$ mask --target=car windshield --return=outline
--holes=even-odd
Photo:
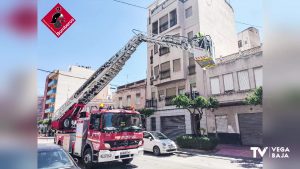
[[[141,131],[141,119],[140,114],[132,114],[126,113],[128,114],[122,113],[105,113],[103,117],[103,129],[105,130],[109,130],[128,131]]]
[[[73,166],[75,166],[73,162],[70,158],[64,151],[59,149],[54,149],[56,150],[51,150],[39,151],[38,154],[38,169],[54,169],[69,168]]]
[[[155,137],[153,138],[160,140],[167,139],[169,138],[162,133],[158,132],[151,132],[151,134]]]

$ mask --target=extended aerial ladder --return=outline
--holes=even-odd
[[[201,38],[194,38],[190,40],[188,38],[180,36],[162,35],[164,36],[154,35],[148,36],[134,30],[135,36],[120,50],[104,64],[99,68],[95,72],[64,104],[57,110],[52,118],[52,129],[57,130],[72,131],[72,125],[76,125],[71,122],[76,120],[78,115],[86,104],[92,100],[104,87],[108,85],[111,81],[122,69],[126,62],[132,55],[136,50],[137,47],[143,42],[152,43],[158,45],[162,47],[173,47],[184,50],[189,52],[194,53],[194,57],[197,62],[202,68],[206,68],[214,65],[214,53],[212,43],[210,37],[206,36]]]

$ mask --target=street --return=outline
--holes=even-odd
[[[239,169],[248,168],[246,169],[262,168],[262,162],[258,161],[238,159],[239,158],[232,158],[216,156],[203,155],[187,154],[179,153],[172,155],[162,155],[158,157],[154,156],[150,153],[145,153],[144,156],[139,157],[133,160],[133,162],[129,165],[123,165],[122,162],[112,162],[98,165],[94,168],[99,169],[121,169],[119,168],[128,169]],[[79,165],[84,169],[81,164]]]

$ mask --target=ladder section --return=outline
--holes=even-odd
[[[72,106],[73,105],[78,103],[81,104],[86,104],[92,100],[104,87],[108,85],[111,81],[122,69],[126,62],[136,50],[137,47],[143,42],[141,37],[144,35],[140,34],[137,34],[139,35],[134,36],[131,40],[108,61],[98,69],[96,71],[70,98],[55,112],[55,116],[53,116],[52,121],[61,120],[60,118],[63,117],[64,113],[68,111]]]

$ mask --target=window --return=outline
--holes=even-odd
[[[170,12],[170,27],[171,27],[177,24],[177,13],[175,8],[174,10]]]
[[[191,32],[188,32],[187,36],[189,41],[190,40],[192,39],[194,35],[193,36],[193,31],[189,31]]]
[[[233,81],[233,76],[231,72],[230,74],[226,74],[223,76],[224,82],[224,89],[226,93],[226,91],[230,91],[234,90]]]
[[[190,7],[186,9],[185,12],[185,17],[188,18],[191,16],[192,16],[192,7]]]
[[[131,96],[129,94],[127,97],[127,106],[130,106],[131,104]]]
[[[172,100],[175,96],[176,98],[176,87],[172,87],[174,88],[170,88],[166,89],[165,106],[166,105],[167,106],[172,105]]]
[[[170,52],[170,49],[167,47],[160,47],[159,50],[159,56],[165,55],[166,54]]]
[[[179,72],[181,70],[180,59],[175,59],[177,60],[173,60],[173,72]]]
[[[156,96],[155,92],[151,92],[151,99],[155,99],[156,97]]]
[[[158,65],[154,67],[154,75],[155,79],[158,78],[159,74],[159,65]]]
[[[168,29],[168,15],[166,15],[162,17],[159,19],[159,32],[161,33]]]
[[[153,70],[153,66],[151,66],[151,67],[150,70],[151,68],[150,74],[152,78],[153,76],[153,72],[154,74]]]
[[[164,95],[164,90],[159,90],[158,93],[159,97],[159,101],[162,101],[163,100],[165,96]]]
[[[241,48],[242,46],[242,41],[240,39],[238,42],[238,47]]]
[[[215,116],[216,120],[216,129],[218,133],[227,133],[228,131],[228,125],[227,116],[225,115],[217,115],[219,116]]]
[[[250,89],[249,77],[248,70],[246,70],[238,72],[238,76],[239,88],[241,90],[246,90]]]
[[[155,44],[154,47],[154,54],[157,54],[158,52],[158,45]]]
[[[151,117],[151,131],[156,131],[156,118],[155,117]]]
[[[263,85],[263,68],[261,67],[257,68],[255,68],[254,71],[255,80],[256,88],[257,88]]]
[[[151,50],[150,59],[150,64],[153,64],[153,50]]]
[[[211,89],[211,93],[214,94],[220,94],[220,90],[219,77],[212,77],[214,78],[210,78]]]
[[[136,98],[135,102],[137,105],[140,104],[140,93],[138,93],[136,94]]]
[[[160,67],[161,67],[160,78],[161,79],[165,79],[170,77],[170,61],[168,61],[163,63],[162,63]]]
[[[158,34],[158,21],[155,21],[157,22],[152,23],[152,34],[156,34],[154,35]]]
[[[178,95],[184,95],[185,93],[185,86],[179,86],[178,89]]]

